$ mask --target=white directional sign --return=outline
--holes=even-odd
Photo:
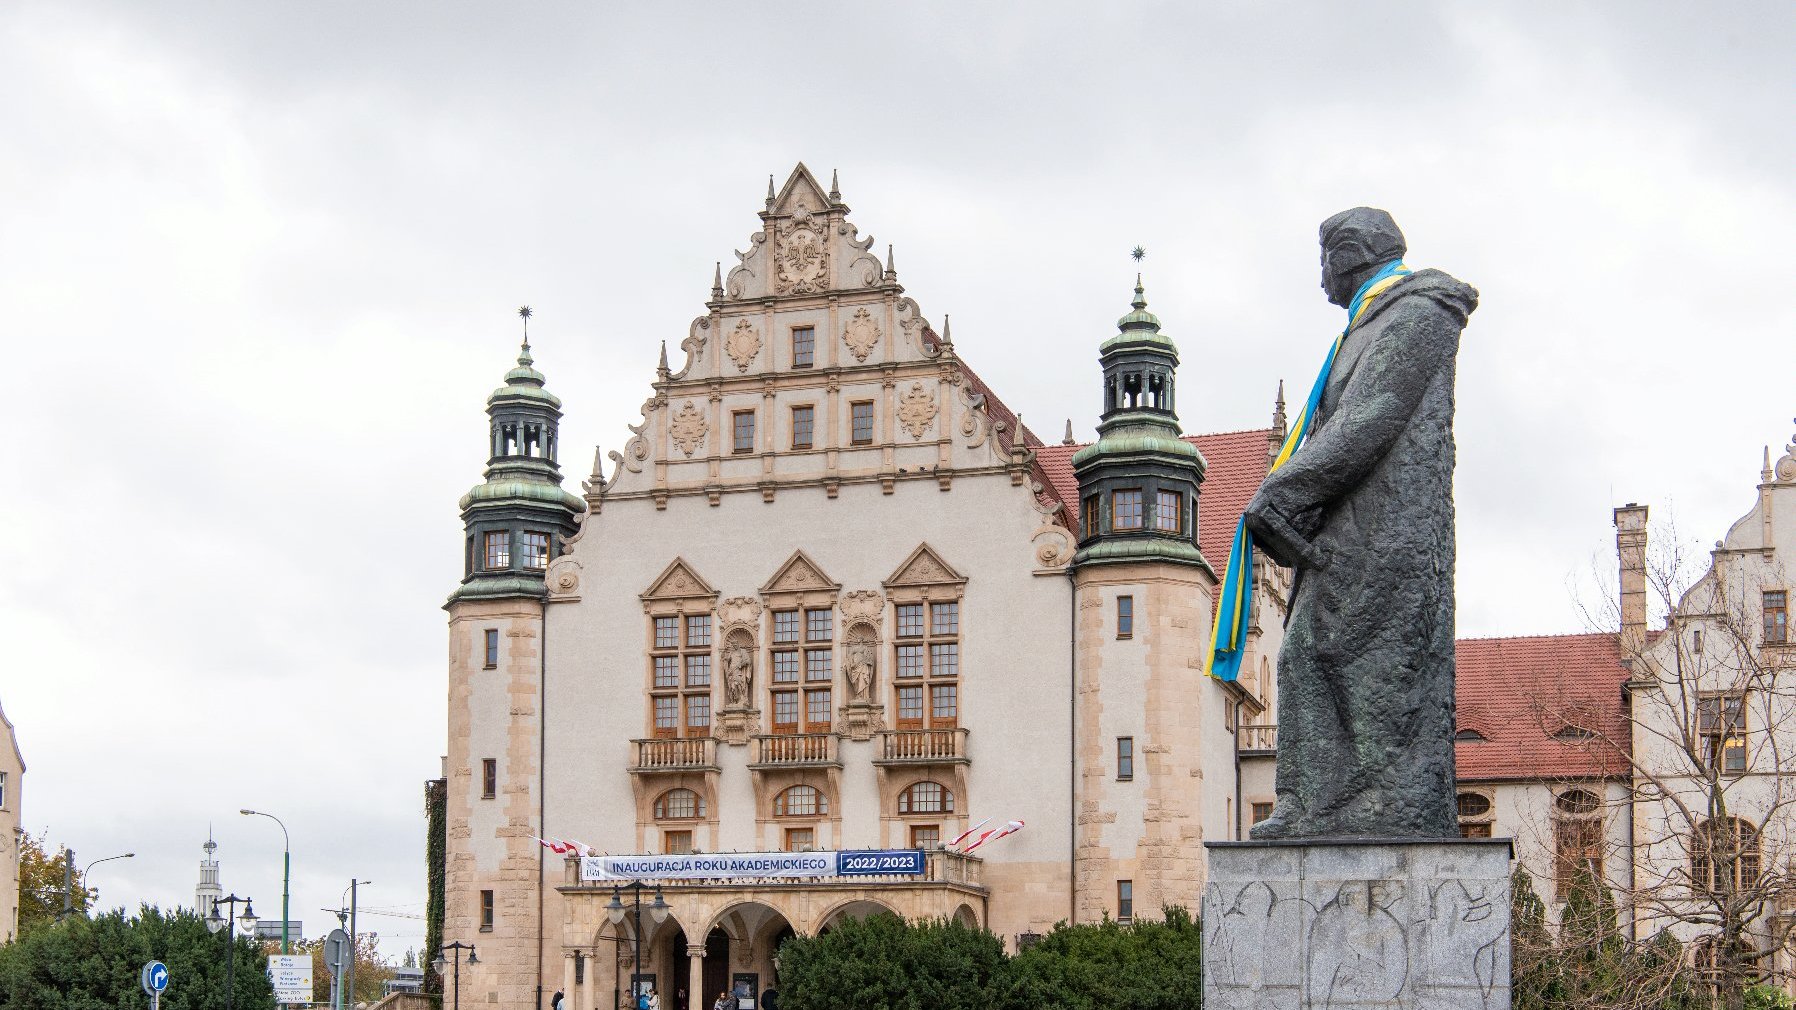
[[[313,1001],[313,981],[312,960],[310,954],[300,955],[269,955],[267,971],[277,1003],[309,1003]]]

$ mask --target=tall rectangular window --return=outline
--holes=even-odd
[[[510,531],[491,531],[484,534],[484,569],[490,571],[504,570],[510,567]]]
[[[812,368],[814,361],[814,328],[809,326],[792,328],[792,338],[793,368]]]
[[[858,445],[872,444],[873,439],[874,417],[872,401],[855,401],[850,404],[851,414],[851,444]]]
[[[1134,762],[1134,754],[1133,737],[1117,737],[1117,767],[1116,778],[1120,781],[1129,781],[1133,780]]]
[[[0,810],[6,809],[6,800],[7,772],[0,772]]]
[[[1131,880],[1118,880],[1117,885],[1117,922],[1125,924],[1133,921],[1133,893]]]
[[[1766,644],[1788,644],[1787,594],[1785,590],[1763,592],[1763,639]]]
[[[524,567],[530,570],[541,571],[546,569],[549,559],[549,535],[542,532],[526,531],[519,534],[519,552],[521,553]]]
[[[806,405],[792,407],[792,449],[810,449],[813,445],[814,411],[812,406]]]
[[[755,431],[755,416],[753,411],[732,411],[733,452],[739,454],[752,453],[754,449]]]
[[[494,927],[495,902],[493,890],[480,890],[480,923],[479,928],[483,931],[491,931]]]
[[[499,655],[499,631],[495,629],[484,629],[484,668],[489,669],[497,668]]]
[[[1081,517],[1082,535],[1087,538],[1098,534],[1100,530],[1100,497],[1096,495],[1091,495],[1084,498],[1082,505]]]
[[[799,712],[799,692],[792,690],[776,690],[772,692],[773,726],[775,734],[794,734],[798,732]]]
[[[1142,491],[1138,489],[1121,489],[1113,492],[1112,505],[1113,530],[1137,530],[1143,527],[1143,504]]]
[[[1732,775],[1743,774],[1746,770],[1746,717],[1743,694],[1733,693],[1698,698],[1698,731],[1704,747],[1704,756],[1712,768],[1723,774]]]
[[[712,639],[712,614],[689,614],[685,615],[656,615],[651,617],[653,647],[650,654],[652,731],[654,737],[705,737],[710,733],[713,672]]]
[[[960,610],[958,600],[928,603],[895,603],[897,641],[894,645],[894,687],[897,703],[897,729],[946,728],[958,725],[958,698]]]
[[[482,760],[482,797],[487,799],[496,798],[497,780],[497,764],[496,759],[488,758]]]
[[[1176,533],[1182,530],[1182,515],[1183,495],[1178,492],[1161,490],[1156,493],[1155,504],[1155,530]]]
[[[1132,638],[1134,611],[1132,595],[1120,595],[1116,598],[1117,612],[1116,639],[1127,639]]]

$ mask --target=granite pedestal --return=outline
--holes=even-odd
[[[1471,1010],[1507,1010],[1510,1006],[1510,842],[1505,839],[1318,839],[1208,843],[1209,878],[1202,900],[1204,1010]]]

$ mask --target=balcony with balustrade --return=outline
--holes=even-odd
[[[1237,740],[1238,752],[1242,757],[1276,756],[1277,746],[1277,724],[1272,724],[1240,725]]]
[[[635,759],[630,769],[633,774],[712,772],[718,770],[715,739],[710,737],[634,739]]]
[[[879,735],[881,741],[873,763],[880,766],[961,764],[971,763],[968,752],[968,729],[959,727],[949,728],[883,730]]]
[[[837,735],[832,733],[758,735],[752,738],[755,749],[754,759],[749,766],[752,770],[761,771],[792,768],[819,767],[841,767]]]

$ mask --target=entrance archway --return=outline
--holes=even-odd
[[[707,939],[707,954],[703,968],[704,1001],[691,1010],[709,1010],[720,992],[729,992],[737,1001],[731,1009],[758,1007],[761,994],[776,983],[774,960],[779,944],[794,934],[794,928],[784,913],[764,903],[750,900],[726,907],[713,920],[713,928]]]
[[[819,935],[827,932],[844,918],[861,918],[882,913],[897,914],[895,909],[879,901],[867,899],[860,899],[847,902],[831,910],[821,919],[818,929]]]

